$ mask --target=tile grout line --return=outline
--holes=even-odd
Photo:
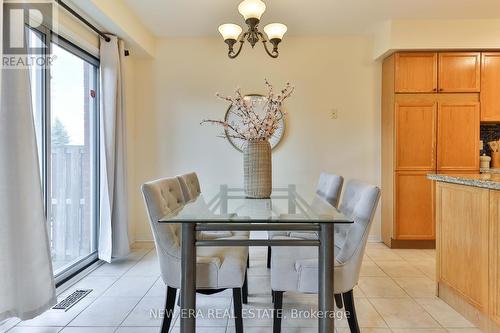
[[[405,276],[397,276],[398,270],[394,271],[396,275],[391,275],[383,269],[380,263],[387,261],[400,262],[410,265],[416,272],[424,274],[417,276],[430,281],[435,284],[436,280],[426,273],[432,273],[429,261],[433,259],[431,253],[422,252],[422,257],[419,258],[409,253],[409,256],[401,256],[396,252],[392,252],[398,260],[384,260],[384,256],[379,260],[375,260],[370,257],[368,253],[365,254],[367,261],[373,263],[376,268],[379,269],[383,276],[372,275],[362,276],[368,278],[388,278],[387,281],[391,281],[397,287],[403,291],[400,296],[396,297],[378,296],[380,297],[371,297],[367,296],[363,289],[358,285],[359,291],[365,296],[360,298],[365,298],[376,314],[382,319],[381,323],[385,323],[386,329],[379,327],[374,327],[373,322],[368,326],[364,326],[363,329],[378,328],[394,333],[400,328],[396,327],[393,328],[389,326],[386,320],[375,306],[373,302],[378,299],[410,299],[412,303],[417,304],[418,309],[429,316],[437,324],[434,329],[450,332],[450,329],[478,329],[474,324],[473,327],[445,327],[445,323],[442,324],[427,308],[420,304],[417,300],[421,299],[425,302],[425,299],[436,300],[435,294],[433,297],[413,297],[409,292],[413,290],[411,286],[405,289],[397,280],[399,278],[405,278]],[[110,277],[112,283],[104,289],[100,295],[94,299],[86,306],[82,310],[77,312],[73,318],[65,325],[45,326],[48,327],[57,328],[57,332],[60,332],[68,327],[79,316],[100,298],[121,279],[140,263],[143,262],[144,258],[155,249],[144,249],[145,253],[138,257],[133,264],[119,275],[102,275],[97,277]],[[137,307],[139,303],[145,299],[147,294],[152,290],[161,277],[157,277],[152,284],[132,307],[131,310],[125,313],[124,318],[117,327],[108,326],[111,332],[118,332],[124,323],[131,314]],[[226,333],[230,333],[234,327],[230,325],[230,316],[225,320],[225,327],[222,323],[215,327]],[[172,319],[172,325],[169,331],[174,332],[177,328],[175,325],[179,319],[179,312],[176,317]],[[267,273],[262,275],[257,274],[255,277],[270,278],[270,273],[267,269]],[[426,295],[429,288],[422,289],[417,288],[416,296],[420,295],[420,290],[424,290]],[[229,304],[229,308],[233,310],[233,299],[231,295]],[[346,328],[338,326],[339,332],[343,332]],[[414,328],[418,331],[424,332],[425,328]],[[415,265],[419,265],[419,259],[423,262],[420,268]],[[249,328],[253,328],[259,327],[250,325]],[[9,332],[18,325],[10,328]],[[408,276],[410,279],[416,276]],[[299,298],[297,302],[303,302]],[[138,327],[146,326],[140,324]],[[90,325],[88,329],[93,328]],[[71,289],[76,283],[70,287]],[[159,326],[154,326],[156,329]],[[376,250],[380,250],[378,247]],[[382,307],[380,310],[384,310]],[[425,260],[425,265],[423,264]]]
[[[128,317],[137,306],[144,298],[147,293],[152,289],[158,280],[159,279],[162,277],[160,275],[153,283],[139,300],[126,315],[124,318],[117,327],[117,331],[119,329]],[[127,272],[131,270],[134,267],[148,254],[153,250],[151,250],[145,254],[139,261],[128,270],[127,271]],[[126,272],[120,277],[121,279]]]
[[[375,311],[380,317],[384,322],[391,332],[392,332],[392,328],[389,325],[385,319],[380,313],[370,299],[358,284],[358,288],[367,296],[367,299],[368,303],[372,306]],[[372,259],[366,251],[365,254],[365,255],[371,259],[369,260],[372,260],[375,266],[378,268],[385,274],[390,278],[385,272],[376,262],[373,258]]]
[[[91,302],[85,307],[64,326],[61,331],[69,326],[83,311],[87,309],[93,304],[97,301],[97,299],[101,298],[107,290],[109,290],[112,286],[116,284],[117,281],[123,277],[123,275],[131,269],[141,261],[145,256],[151,252],[151,249],[150,251],[146,251],[146,253],[137,260],[138,261],[122,274],[116,277],[115,281],[104,290],[102,294],[94,298],[95,299]],[[90,274],[86,276],[87,278]]]
[[[417,305],[426,313],[438,324],[440,328],[447,330],[434,316],[421,305],[416,301],[416,299],[411,296],[405,289],[401,287],[393,277],[384,271],[382,267],[381,268],[375,260],[374,261],[376,266],[384,272],[390,280],[394,283]],[[404,258],[394,253],[396,255],[401,258],[405,262],[409,264],[413,267],[414,266],[408,261]],[[373,304],[369,298],[369,301],[377,312],[382,318],[385,322],[385,320],[381,315]],[[426,276],[428,275],[417,267],[414,267],[416,269],[422,273]],[[389,326],[387,322],[386,321],[387,326],[392,330],[393,330],[393,328]]]

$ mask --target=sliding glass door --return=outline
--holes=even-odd
[[[97,258],[98,202],[98,146],[98,105],[98,71],[99,65],[98,60],[67,41],[54,35],[47,31],[38,31],[30,30],[30,43],[38,43],[49,41],[52,64],[48,69],[31,68],[34,111],[46,205],[46,211],[52,259],[56,280],[62,280]]]
[[[96,197],[97,147],[96,142],[97,136],[97,73],[98,69],[96,65],[86,60],[82,56],[65,47],[66,43],[52,43],[52,54],[55,58],[50,70],[50,161],[49,184],[50,202],[48,218],[54,269],[57,274],[96,251],[96,218],[95,209]]]

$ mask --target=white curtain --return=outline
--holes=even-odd
[[[56,303],[55,289],[46,223],[44,215],[41,183],[31,100],[29,74],[26,69],[0,69],[0,76],[0,273],[0,321],[12,317],[17,317],[23,320],[30,319],[40,314]],[[0,19],[2,16],[3,1],[0,1]],[[0,48],[2,35],[0,30]]]
[[[101,39],[100,53],[101,77],[101,151],[100,190],[100,221],[99,244],[99,258],[111,263],[112,258],[119,258],[129,253],[128,220],[127,185],[125,129],[126,131],[125,118],[123,64],[124,51],[123,42],[110,35],[111,41],[107,42]]]

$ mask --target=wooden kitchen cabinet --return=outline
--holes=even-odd
[[[500,191],[490,191],[490,210],[489,251],[490,261],[489,265],[490,269],[490,293],[490,316],[496,323],[500,324]]]
[[[414,172],[411,171],[407,172],[397,172],[395,182],[395,190],[396,195],[395,214],[397,221],[394,232],[396,240],[431,240],[435,239],[434,206],[434,186],[432,181],[426,178],[428,173],[433,173],[433,171],[422,171]]]
[[[436,249],[437,269],[437,292],[439,297],[485,333],[500,333],[500,192],[494,185],[490,188],[483,188],[487,183],[500,185],[500,175],[487,175],[473,174],[471,175],[455,175],[451,181],[435,177],[436,183],[435,198],[437,245]]]
[[[437,53],[431,52],[404,52],[395,54],[395,92],[400,93],[431,93],[437,91]]]
[[[479,102],[475,101],[468,101],[458,97],[455,101],[453,97],[438,103],[437,148],[437,167],[438,171],[454,170],[479,170],[479,159],[480,115]]]
[[[437,103],[434,97],[428,98],[412,98],[412,95],[398,96],[395,106],[395,133],[397,145],[396,146],[396,170],[433,170],[436,166],[436,133]]]
[[[425,175],[431,173],[467,173],[479,171],[480,103],[479,95],[480,87],[481,53],[475,52],[396,52],[384,60],[382,70],[382,240],[391,248],[433,248],[435,244],[435,221],[432,215],[432,200],[433,196],[430,182],[426,180]]]
[[[488,294],[489,284],[489,218],[490,204],[489,200],[490,190],[482,188],[437,182],[436,187],[436,205],[437,243],[437,271],[440,295],[442,291],[441,285],[445,285],[482,312],[487,314],[489,306]]]
[[[448,52],[444,53],[439,53],[439,60],[438,87],[439,92],[479,92],[481,87],[481,83],[480,79],[481,75],[481,57],[480,52]]]
[[[500,122],[500,52],[487,52],[482,53],[481,70],[481,121],[488,122]]]

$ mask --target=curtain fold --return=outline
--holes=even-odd
[[[100,55],[101,95],[100,136],[100,151],[101,157],[100,162],[100,219],[99,242],[99,258],[108,262],[115,258],[122,257],[129,253],[127,185],[126,150],[125,132],[126,128],[125,119],[123,64],[124,51],[123,44],[116,36],[109,36],[112,40],[108,43],[101,38]]]
[[[11,69],[0,68],[0,321],[12,317],[17,317],[23,320],[30,319],[49,309],[56,301],[55,290],[46,221],[44,215],[43,199],[31,99],[29,75],[28,70],[19,68]],[[3,1],[0,1],[0,17],[2,17]],[[2,43],[0,34],[0,57],[2,56],[1,47]]]

